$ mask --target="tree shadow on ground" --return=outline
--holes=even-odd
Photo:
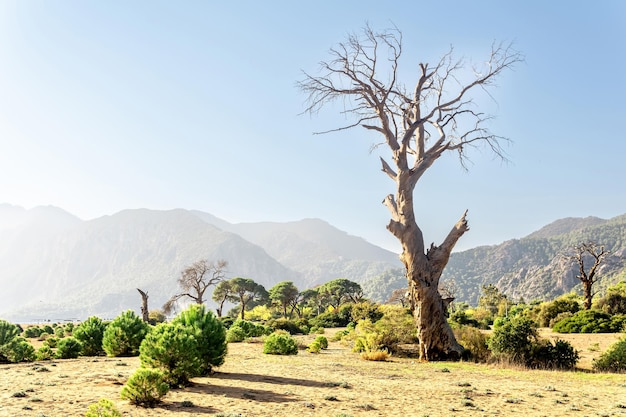
[[[194,405],[191,407],[184,407],[181,403],[177,402],[172,403],[168,402],[162,402],[156,405],[152,408],[156,408],[170,412],[178,412],[193,413],[193,415],[204,414],[215,414],[219,411],[209,406],[202,406]]]
[[[256,374],[242,373],[216,373],[210,378],[213,379],[236,380],[252,382],[260,382],[285,385],[290,385],[312,387],[328,387],[327,383],[312,380],[293,378],[289,378],[278,376],[273,376]]]
[[[278,403],[285,402],[293,402],[298,401],[296,398],[288,394],[283,394],[268,390],[254,389],[248,387],[238,386],[232,386],[214,385],[206,383],[194,383],[194,385],[186,388],[187,391],[195,393],[224,396],[231,398],[244,399],[248,399],[260,402],[274,402]]]

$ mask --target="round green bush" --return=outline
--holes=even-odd
[[[35,359],[38,360],[50,360],[54,358],[55,357],[55,353],[54,352],[50,346],[43,344],[35,353]]]
[[[29,327],[25,329],[23,333],[24,337],[29,338],[35,338],[39,337],[42,333],[42,329],[38,328],[40,327],[32,326],[34,327]]]
[[[117,317],[107,326],[103,335],[102,346],[107,355],[115,357],[120,356],[138,356],[140,344],[148,332],[148,325],[130,309]]]
[[[103,398],[96,403],[89,406],[87,411],[84,417],[122,417],[122,414],[118,411],[113,402],[107,399]]]
[[[162,398],[166,395],[169,390],[169,385],[165,382],[163,373],[157,370],[152,369],[140,368],[131,376],[122,389],[120,398],[129,400],[133,404],[146,407],[152,407],[161,401]]]
[[[106,326],[99,317],[92,316],[73,329],[73,337],[80,341],[83,347],[82,354],[86,356],[97,356],[104,353],[103,344],[103,338]]]
[[[206,309],[204,305],[193,304],[172,320],[172,324],[179,324],[192,330],[192,333],[196,341],[198,354],[201,361],[200,371],[200,375],[207,375],[211,372],[213,367],[221,366],[224,362],[227,351],[226,330],[221,321],[214,315],[212,311]]]
[[[286,355],[294,355],[298,354],[298,347],[296,341],[289,334],[280,332],[276,332],[266,337],[264,344],[263,353],[267,354]]]
[[[311,353],[320,353],[322,349],[322,348],[319,342],[317,340],[315,341],[314,341],[308,346],[307,351]]]
[[[77,358],[80,354],[82,350],[82,346],[80,342],[76,338],[72,337],[62,338],[58,343],[57,346],[56,358],[65,359]]]
[[[622,324],[621,322],[612,320],[610,315],[600,311],[594,310],[583,310],[574,314],[570,317],[564,319],[556,323],[553,328],[553,331],[560,333],[611,333],[621,331]]]
[[[244,341],[246,339],[246,335],[244,330],[240,327],[236,326],[231,326],[228,330],[226,335],[226,339],[227,343],[236,343]]]
[[[6,361],[14,363],[26,361],[33,361],[35,358],[35,349],[26,339],[18,336],[11,339],[11,340],[0,347],[0,360]]]
[[[328,347],[328,340],[325,336],[321,336],[321,335],[316,337],[315,342],[316,342],[320,345],[321,349],[327,349]]]
[[[532,320],[525,318],[515,318],[504,323],[494,331],[488,342],[489,348],[494,355],[507,358],[515,362],[524,363],[530,355],[532,346],[538,339],[538,335],[536,325]]]
[[[602,372],[613,372],[617,373],[626,371],[626,337],[609,347],[609,349],[593,362],[593,369]]]
[[[162,323],[153,328],[141,343],[140,356],[142,367],[156,369],[162,372],[164,380],[171,386],[185,386],[192,377],[201,375],[203,363],[199,350],[199,345],[195,337],[194,329],[172,321],[172,323]]]

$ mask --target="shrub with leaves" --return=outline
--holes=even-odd
[[[582,310],[565,319],[558,322],[553,326],[553,331],[561,333],[606,333],[621,332],[626,320],[619,316],[612,317],[608,314],[595,310]]]
[[[60,359],[70,359],[77,358],[80,354],[82,350],[82,346],[80,342],[76,338],[72,337],[68,337],[62,339],[58,341],[57,348],[56,357]]]
[[[103,344],[103,338],[106,326],[101,319],[95,316],[92,316],[74,328],[73,335],[77,340],[81,342],[83,349],[82,354],[86,356],[97,356],[104,353]]]
[[[48,345],[44,344],[35,352],[35,359],[38,360],[50,360],[54,358],[55,354],[52,348]]]
[[[195,337],[194,329],[174,322],[158,324],[146,337],[140,346],[140,358],[142,367],[156,369],[162,372],[164,380],[171,386],[184,386],[188,384],[189,379],[202,374],[203,362],[200,355],[198,342]]]
[[[197,345],[197,349],[201,363],[200,370],[200,375],[208,375],[211,371],[213,367],[217,367],[223,364],[227,353],[226,331],[221,321],[214,315],[212,311],[205,309],[205,305],[200,305],[194,304],[179,314],[172,322],[174,324],[180,324],[191,329]]]
[[[461,325],[463,326],[458,326],[453,329],[457,341],[466,349],[468,358],[476,362],[485,362],[490,358],[491,354],[487,345],[487,338],[484,333],[474,326],[468,325]]]
[[[9,341],[1,346],[0,347],[0,361],[6,361],[14,363],[26,361],[33,361],[35,358],[35,349],[25,338],[17,336],[19,337],[14,337]]]
[[[553,343],[550,341],[541,341],[533,345],[529,356],[526,361],[525,365],[531,368],[548,369],[573,369],[578,361],[579,357],[579,353],[573,347],[569,342],[562,340],[557,340]]]
[[[49,346],[51,348],[56,348],[58,343],[59,339],[55,337],[49,337],[45,339],[44,344],[45,345]]]
[[[163,373],[153,369],[139,368],[129,379],[126,383],[121,392],[121,398],[128,400],[133,404],[145,407],[152,407],[161,401],[162,398],[166,395],[169,390],[169,385],[165,382]]]
[[[321,335],[316,337],[315,342],[319,343],[322,349],[327,349],[328,347],[328,339],[324,336]]]
[[[131,310],[127,310],[113,320],[106,328],[103,335],[102,346],[107,355],[115,357],[120,356],[136,356],[139,352],[139,346],[146,335],[148,331],[148,325]]]
[[[626,372],[626,336],[608,348],[609,349],[593,362],[593,369],[602,372]]]
[[[417,341],[415,325],[409,310],[398,306],[382,306],[383,317],[374,323],[367,319],[359,321],[354,330],[349,332],[345,339],[348,340],[354,340],[354,351],[359,352],[384,350],[393,353],[401,353],[400,345],[416,343]]]
[[[246,334],[244,330],[240,327],[234,326],[230,326],[232,327],[228,329],[226,336],[226,342],[229,343],[236,343],[244,341],[246,338]]]
[[[296,334],[300,334],[304,333],[303,329],[294,321],[286,318],[279,318],[267,321],[267,326],[276,330],[284,330],[288,332],[293,335]]]
[[[19,328],[15,325],[4,320],[0,320],[0,362],[7,362],[8,358],[3,354],[3,347],[17,337],[19,333]]]
[[[320,343],[316,340],[315,340],[307,347],[307,351],[311,353],[320,353],[322,349]]]
[[[493,333],[488,342],[489,348],[496,357],[505,358],[517,363],[524,363],[530,356],[532,345],[538,341],[538,335],[536,325],[533,321],[527,318],[522,317],[513,319],[504,323],[501,327],[494,329]]]
[[[282,331],[278,331],[266,337],[264,343],[263,353],[267,354],[284,355],[294,355],[298,354],[298,346],[294,338],[293,338],[286,332]]]
[[[36,326],[32,326],[26,328],[23,333],[23,336],[27,338],[35,338],[39,337],[42,333],[42,329]]]
[[[98,403],[92,404],[88,407],[85,417],[122,417],[122,414],[118,411],[113,402],[107,399],[103,398],[98,401]]]

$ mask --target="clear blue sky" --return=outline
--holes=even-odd
[[[394,185],[380,170],[377,152],[369,153],[375,139],[360,129],[320,136],[311,134],[347,122],[331,108],[315,117],[302,116],[305,97],[294,87],[303,70],[314,74],[330,48],[367,24],[378,30],[395,25],[403,32],[405,53],[401,73],[406,85],[415,82],[418,62],[434,62],[453,45],[457,56],[478,62],[486,60],[493,41],[513,41],[526,60],[501,78],[485,110],[497,115],[490,130],[514,141],[506,150],[511,162],[504,165],[486,151],[474,151],[469,173],[462,170],[453,154],[440,160],[417,186],[418,216],[428,242],[440,242],[465,209],[469,209],[470,232],[460,240],[457,250],[522,237],[557,218],[590,215],[607,218],[626,212],[626,185],[624,123],[626,112],[626,2],[450,1],[443,5],[422,1],[332,1],[310,2],[278,1],[56,1],[0,0],[0,201],[29,208],[38,205],[56,205],[87,220],[129,208],[200,209],[232,222],[287,221],[318,217],[349,233],[397,251],[398,246],[385,227],[389,214],[381,202]]]

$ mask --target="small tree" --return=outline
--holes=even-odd
[[[73,335],[82,345],[82,354],[86,356],[97,356],[104,352],[102,344],[104,333],[106,326],[101,319],[95,316],[90,317],[75,328]]]
[[[290,281],[284,281],[277,284],[269,290],[269,297],[271,301],[281,307],[283,317],[287,317],[287,306],[293,306],[295,301],[298,297],[300,293],[297,287]],[[291,314],[293,311],[292,307]]]
[[[236,277],[230,280],[230,290],[231,290],[227,299],[232,302],[240,304],[240,316],[242,320],[245,320],[245,312],[246,308],[250,303],[257,302],[262,302],[268,300],[268,294],[264,287],[251,279],[247,278]]]
[[[226,260],[219,260],[216,262],[210,262],[207,260],[201,260],[194,263],[183,270],[178,281],[181,291],[173,296],[164,304],[163,309],[167,315],[173,310],[175,304],[179,299],[187,297],[192,299],[197,304],[201,304],[205,303],[204,294],[209,287],[217,284],[224,279],[226,268],[228,264]]]
[[[331,306],[336,309],[343,302],[347,301],[357,303],[363,298],[363,292],[361,286],[357,283],[344,278],[340,278],[328,282],[320,287],[319,291],[326,296]]]
[[[229,298],[232,294],[232,288],[230,280],[225,280],[218,283],[213,292],[212,297],[213,301],[217,303],[216,311],[219,318],[221,318],[223,314],[223,308],[225,303]]]
[[[584,298],[583,307],[587,310],[591,309],[593,296],[593,285],[597,282],[598,278],[596,274],[600,265],[610,253],[603,245],[599,245],[593,242],[587,242],[573,247],[574,254],[567,257],[575,261],[579,270],[579,274],[575,277],[581,281],[583,288],[583,294]],[[591,259],[592,266],[587,271],[585,264]]]

